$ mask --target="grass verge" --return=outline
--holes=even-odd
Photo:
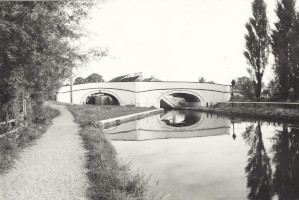
[[[89,198],[93,200],[142,200],[149,199],[153,200],[158,199],[165,199],[164,195],[156,186],[152,186],[148,183],[150,178],[141,173],[132,174],[128,166],[119,162],[116,151],[110,142],[102,131],[89,125],[89,122],[93,120],[99,120],[131,114],[148,110],[147,108],[122,107],[109,107],[109,108],[101,106],[77,105],[71,106],[67,106],[74,116],[76,122],[80,124],[81,128],[80,133],[83,139],[85,148],[88,150],[87,159],[88,176],[90,183],[90,187],[88,193]]]
[[[121,106],[105,106],[85,105],[72,105],[74,106],[67,105],[71,110],[71,111],[75,118],[77,122],[78,123],[82,125],[88,124],[92,121],[98,121],[106,119],[114,118],[131,114],[152,110],[152,108],[137,107]]]
[[[41,122],[42,123],[34,124],[32,123],[27,126],[22,126],[19,131],[15,132],[17,133],[10,134],[0,139],[0,174],[4,173],[5,172],[13,166],[15,159],[19,156],[21,151],[25,149],[27,147],[33,144],[42,134],[46,132],[47,128],[52,124],[52,119],[59,115],[60,113],[59,111],[48,106],[44,106],[45,121]]]

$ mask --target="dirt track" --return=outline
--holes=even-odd
[[[0,200],[69,200],[81,200],[86,199],[86,192],[88,187],[88,183],[85,166],[85,151],[80,137],[78,134],[79,126],[73,122],[73,116],[64,106],[54,105],[52,107],[58,109],[62,114],[53,120],[53,124],[43,136],[36,143],[36,144],[28,148],[22,153],[20,158],[9,172],[3,175],[0,175]]]

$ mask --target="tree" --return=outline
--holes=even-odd
[[[100,82],[104,82],[104,80],[102,76],[102,75],[95,73],[94,73],[90,75],[85,79],[85,83],[91,83]]]
[[[248,32],[245,36],[246,44],[246,51],[244,51],[244,56],[246,57],[247,61],[250,66],[247,70],[251,77],[253,82],[256,100],[260,101],[261,96],[262,80],[264,73],[265,68],[268,63],[269,48],[270,40],[268,33],[269,33],[269,27],[267,18],[266,13],[266,5],[264,0],[254,0],[252,4],[252,9],[253,17],[248,20],[250,21],[246,24],[246,28]]]
[[[275,78],[278,82],[278,92],[279,98],[286,101],[289,97],[291,86],[291,81],[292,61],[294,60],[294,56],[296,56],[292,50],[294,45],[297,45],[294,39],[294,34],[293,29],[294,23],[296,19],[295,4],[295,0],[282,0],[277,2],[276,13],[279,21],[275,25],[275,29],[272,34],[272,51],[274,56],[275,62],[273,67],[275,76]]]
[[[272,80],[268,83],[267,88],[268,92],[269,90],[269,95],[270,99],[274,100],[278,100],[278,95],[279,91],[278,80],[277,82],[274,78],[274,80]]]
[[[299,98],[299,13],[297,13],[297,16],[294,24],[293,33],[293,44],[295,44],[291,46],[292,55],[295,55],[293,56],[292,57],[291,74],[290,78],[292,91],[291,96],[291,98],[294,100],[298,100]]]
[[[203,77],[199,77],[199,83],[205,83],[206,81],[207,80]]]
[[[16,116],[20,110],[19,106],[21,101],[26,97],[28,101],[32,102],[34,113],[40,112],[41,106],[44,100],[55,93],[65,78],[69,76],[71,67],[76,67],[77,63],[85,62],[87,55],[78,53],[76,48],[71,45],[71,41],[79,38],[83,35],[80,26],[80,20],[84,18],[87,14],[94,2],[73,1],[59,1],[55,2],[43,1],[39,2],[0,2],[0,8],[1,12],[0,19],[0,44],[0,107],[6,118]],[[39,119],[33,119],[34,122]]]
[[[84,84],[85,83],[85,79],[81,77],[77,77],[74,82],[74,85],[80,84]]]
[[[251,79],[245,76],[244,76],[236,79],[234,89],[236,94],[237,93],[242,95],[246,98],[252,100],[254,97],[254,87],[253,83]]]

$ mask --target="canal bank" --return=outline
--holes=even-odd
[[[114,147],[101,129],[93,126],[94,122],[109,119],[117,118],[123,116],[135,114],[153,110],[153,108],[124,107],[118,106],[104,106],[82,105],[67,105],[68,109],[72,112],[76,122],[80,124],[80,136],[82,137],[84,146],[87,151],[86,156],[88,157],[86,167],[88,171],[87,175],[89,180],[88,196],[90,200],[103,199],[107,200],[120,199],[138,199],[142,200],[149,199],[155,200],[156,199],[164,199],[163,190],[158,187],[153,187],[148,184],[150,178],[139,172],[132,172],[128,164],[120,163],[117,153]]]
[[[226,116],[233,118],[250,119],[260,119],[266,121],[275,121],[293,123],[299,123],[299,103],[286,103],[264,102],[222,102],[224,103],[219,103],[211,107],[194,107],[174,108],[177,109],[190,110],[204,112]]]

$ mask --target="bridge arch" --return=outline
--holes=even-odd
[[[186,100],[184,101],[189,103],[189,105],[186,104],[185,106],[192,107],[192,102],[195,107],[200,107],[200,106],[204,101],[204,99],[197,93],[192,91],[184,90],[185,91],[179,90],[172,90],[162,94],[157,100],[157,105],[160,105],[160,107],[163,107],[162,103],[173,104],[171,107],[176,107],[178,103],[179,102],[171,102],[172,100],[167,97],[171,96],[175,98],[181,98],[185,99]],[[183,107],[184,102],[180,102],[181,106]],[[177,101],[176,99],[175,101]]]
[[[113,92],[112,92],[108,90],[96,89],[98,90],[94,90],[87,92],[89,93],[84,94],[80,101],[80,104],[86,104],[87,98],[92,95],[95,94],[102,94],[107,95],[111,97],[116,101],[116,105],[122,105],[122,102],[119,96]]]

